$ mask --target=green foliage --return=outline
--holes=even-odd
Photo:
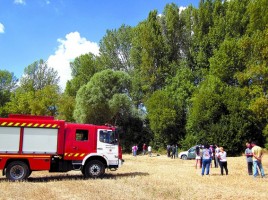
[[[5,105],[4,110],[9,113],[28,114],[43,115],[47,115],[56,116],[57,112],[57,105],[59,100],[59,96],[60,90],[57,84],[59,80],[58,74],[53,68],[49,68],[45,62],[44,63],[42,59],[37,61],[25,68],[23,77],[20,80],[20,85],[12,94],[9,102]]]
[[[34,97],[31,99],[30,104],[31,114],[36,115],[43,115],[56,116],[58,108],[59,96],[59,87],[56,85],[48,85],[43,88],[39,90],[36,91]]]
[[[130,86],[130,77],[124,72],[108,70],[103,71],[95,74],[88,83],[88,84],[81,87],[78,92],[76,98],[76,104],[74,112],[74,117],[78,122],[85,123],[93,123],[102,124],[106,123],[115,124],[117,119],[116,116],[122,114],[122,109],[127,109],[125,106],[129,107],[129,103],[126,99]],[[119,104],[114,103],[115,99],[119,100],[122,102]],[[123,97],[124,94],[126,97]]]
[[[135,116],[130,116],[126,118],[125,119],[120,125],[121,129],[120,140],[120,142],[123,147],[123,151],[126,152],[131,152],[131,148],[132,146],[137,144],[141,150],[143,143],[150,144],[154,136],[148,124],[148,121],[142,121],[140,117],[137,115],[133,115]]]
[[[225,18],[226,23],[225,28],[226,26],[226,36],[224,37],[233,38],[238,38],[244,35],[247,29],[247,28],[249,21],[249,16],[246,14],[249,2],[251,1],[247,0],[239,0],[241,1],[236,0],[234,1],[226,2],[226,14],[224,20]]]
[[[248,6],[247,13],[250,19],[248,30],[249,33],[253,33],[258,30],[262,31],[267,28],[268,20],[267,9],[268,11],[268,1],[264,0],[251,0],[250,2],[249,0]]]
[[[38,61],[36,61],[24,69],[24,74],[20,80],[20,87],[21,87],[26,91],[34,91],[42,89],[46,86],[49,85],[57,85],[59,82],[59,78],[58,73],[54,69],[47,66],[47,65],[48,64],[41,59]]]
[[[130,111],[132,110],[132,103],[128,95],[119,93],[118,94],[114,94],[112,98],[108,102],[109,107],[111,111],[111,116],[115,116],[114,117],[112,121],[114,121],[114,124],[117,124],[117,121],[123,121],[131,115]]]
[[[234,75],[238,72],[240,72],[245,69],[244,56],[243,52],[239,46],[237,39],[231,39],[227,40],[224,40],[220,45],[219,50],[215,51],[213,56],[209,59],[210,63],[210,73],[221,79],[221,80],[229,85],[237,85],[237,81]]]
[[[5,107],[6,103],[8,103],[10,101],[10,97],[11,97],[13,91],[17,86],[18,79],[14,76],[14,74],[8,71],[4,70],[0,70],[0,116],[5,117],[3,116],[7,116],[8,112],[4,107]]]
[[[184,22],[180,17],[179,10],[178,5],[177,7],[174,3],[172,4],[167,4],[165,8],[163,14],[162,21],[163,35],[167,48],[167,54],[168,60],[170,63],[175,62],[179,62],[182,57],[181,52],[183,48],[184,36],[184,32],[183,25],[184,27]]]
[[[80,57],[76,57],[74,61],[70,63],[70,66],[72,71],[72,75],[73,79],[69,80],[66,85],[65,92],[67,95],[75,97],[77,92],[81,86],[87,84],[93,75],[98,72],[102,70],[99,59],[94,55],[90,53],[79,56]]]
[[[117,30],[107,30],[106,34],[102,39],[100,42],[100,59],[103,65],[108,68],[116,70],[121,70],[130,73],[133,71],[133,66],[131,65],[130,58],[130,54],[132,37],[132,28],[129,26],[123,25]]]
[[[65,120],[69,122],[75,122],[74,117],[73,119],[73,115],[75,104],[75,97],[67,95],[68,94],[61,94],[59,98],[58,109],[57,113],[58,111],[57,118],[60,119]]]
[[[166,144],[171,142],[173,143],[177,141],[178,141],[178,136],[176,133],[176,116],[175,103],[173,99],[169,97],[167,91],[163,90],[158,90],[151,96],[145,104],[148,110],[148,118],[150,122],[150,127],[153,132],[154,132],[155,136],[155,146],[160,147]]]
[[[6,104],[5,109],[8,113],[25,114],[31,114],[30,103],[34,97],[34,93],[35,92],[31,91],[26,92],[21,88],[20,87],[14,91],[11,96],[11,101]]]
[[[192,100],[193,106],[190,112],[187,122],[187,130],[190,136],[195,135],[197,138],[197,143],[216,143],[226,148],[230,154],[235,154],[243,150],[243,142],[255,139],[261,139],[261,133],[258,127],[256,119],[253,114],[248,108],[247,94],[238,88],[227,86],[214,76],[209,76],[202,84],[199,90],[194,95]]]
[[[132,50],[131,49],[132,61],[137,69],[138,73],[134,74],[140,76],[141,86],[141,90],[145,96],[152,93],[157,90],[162,88],[165,84],[165,80],[168,76],[171,71],[169,65],[166,65],[166,57],[165,53],[166,51],[166,47],[162,33],[160,21],[159,17],[157,15],[157,11],[153,11],[149,13],[148,19],[138,24],[138,25],[134,30],[134,34]]]
[[[29,91],[25,92],[23,88],[19,88],[13,93],[11,97],[11,101],[6,104],[5,109],[10,113],[24,114],[43,115],[56,116],[57,112],[58,105],[59,99],[59,87],[55,85],[48,85],[43,88],[34,92],[33,91]]]

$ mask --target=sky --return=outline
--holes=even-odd
[[[58,71],[60,78],[60,85],[63,90],[65,87],[66,81],[71,79],[71,70],[69,65],[76,57],[90,52],[98,56],[99,50],[99,42],[105,35],[107,30],[117,29],[122,25],[136,26],[140,22],[146,19],[150,11],[157,10],[160,15],[166,4],[174,3],[179,7],[184,8],[190,5],[197,7],[199,0],[98,0],[0,0],[0,70],[7,70],[14,73],[17,78],[21,78],[25,68],[34,62],[42,59],[46,61],[48,65]]]

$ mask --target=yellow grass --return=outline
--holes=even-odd
[[[118,171],[108,171],[103,179],[83,179],[81,173],[75,171],[67,173],[63,173],[33,172],[28,181],[24,182],[9,182],[3,177],[0,178],[0,199],[33,199],[37,200],[42,199],[46,199],[50,200],[57,199],[127,199],[161,199],[165,200],[174,199],[230,199],[268,199],[268,179],[258,178],[254,179],[247,174],[245,157],[232,157],[228,158],[228,162],[229,176],[220,176],[220,168],[211,168],[211,175],[202,177],[200,174],[200,169],[195,169],[194,165],[195,161],[190,159],[186,161],[178,159],[173,160],[163,155],[150,157],[146,156],[140,156],[134,157],[130,155],[124,155],[125,163]],[[264,170],[268,174],[268,155],[266,154],[263,161]]]

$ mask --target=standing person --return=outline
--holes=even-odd
[[[252,148],[251,144],[247,142],[246,145],[247,149],[246,147],[245,154],[247,162],[248,172],[249,175],[252,175],[253,159]]]
[[[178,158],[178,147],[177,143],[175,147],[176,149],[176,158]]]
[[[199,148],[200,154],[199,152],[200,156],[200,168],[202,168],[202,164],[203,158],[202,157],[203,153],[204,145],[200,145],[200,150]]]
[[[213,157],[214,163],[214,167],[217,168],[217,164],[216,161],[217,163],[216,159],[217,161],[216,152],[216,147],[217,146],[213,145]]]
[[[219,164],[219,160],[218,155],[220,151],[220,149],[216,143],[215,146],[215,168],[218,168]]]
[[[144,142],[143,147],[143,155],[147,154],[146,153],[146,144]]]
[[[196,151],[195,149],[196,157],[196,162],[195,166],[196,170],[198,165],[200,169],[201,167],[201,160],[200,151],[200,147],[198,146],[196,146]]]
[[[167,157],[170,157],[171,146],[169,145],[167,145]]]
[[[212,154],[211,155],[211,160],[212,160],[216,159],[214,157],[215,154],[213,145],[210,145],[209,149],[210,149]],[[211,169],[212,167],[212,161],[211,163]]]
[[[132,148],[132,154],[134,157],[134,149],[135,145],[133,145]]]
[[[148,154],[151,158],[152,152],[152,148],[149,144],[148,149]]]
[[[253,161],[253,176],[256,177],[260,174],[259,173],[257,167],[259,168],[261,175],[262,178],[265,177],[264,168],[263,170],[262,163],[263,151],[261,147],[259,147],[255,141],[251,143],[253,144],[252,145],[253,149],[252,147]]]
[[[225,152],[223,147],[220,147],[220,151],[218,155],[220,168],[221,168],[221,175],[223,175],[223,167],[225,170],[226,175],[228,175],[227,160],[227,153]]]
[[[175,145],[172,145],[171,148],[171,159],[175,158],[173,159],[175,159],[176,149]]]
[[[211,157],[212,153],[210,149],[209,150],[209,145],[205,145],[203,150],[202,153],[202,170],[201,175],[203,176],[206,168],[206,175],[209,175],[210,166],[211,162]]]
[[[137,151],[138,149],[137,145],[134,145],[133,148],[133,156],[136,156],[137,155]]]

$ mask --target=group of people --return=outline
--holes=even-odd
[[[171,159],[179,158],[178,157],[178,145],[176,144],[172,144],[174,145],[167,145],[167,157],[171,157]]]
[[[228,175],[227,158],[227,154],[223,147],[219,147],[216,145],[206,145],[202,146],[197,146],[196,149],[196,163],[195,167],[200,166],[198,167],[202,168],[201,173],[202,177],[204,174],[209,175],[210,167],[212,167],[212,160],[214,160],[215,168],[219,167],[220,165],[220,171],[221,175],[224,175],[224,170],[226,175]],[[251,142],[253,143],[246,143],[246,147],[245,154],[247,160],[248,172],[249,175],[253,175],[255,177],[259,176],[259,172],[260,170],[261,178],[265,177],[264,168],[263,170],[262,162],[263,152],[262,148],[258,146],[256,142]]]
[[[196,169],[199,164],[200,169],[201,167],[202,169],[201,173],[202,177],[206,172],[206,175],[209,175],[210,167],[212,167],[212,160],[214,160],[215,169],[216,167],[217,169],[219,164],[220,168],[221,175],[223,175],[225,169],[225,174],[228,175],[227,159],[227,155],[226,152],[223,147],[218,147],[216,144],[215,146],[205,144],[207,145],[201,146],[197,146],[196,149]]]
[[[142,150],[143,155],[146,155],[147,152],[145,151],[148,151],[148,154],[151,158],[152,154],[152,148],[149,144],[148,148],[147,145],[144,143],[142,148],[143,152]],[[135,145],[133,146],[132,147],[132,152],[133,156],[137,156],[138,146],[139,145]]]

